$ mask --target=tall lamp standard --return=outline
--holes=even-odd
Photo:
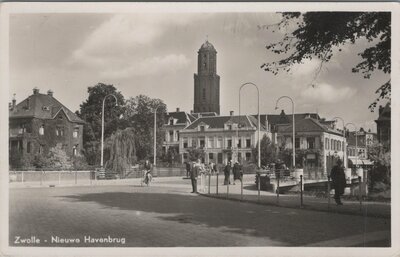
[[[158,108],[162,105],[158,105],[154,110],[154,136],[153,153],[153,165],[156,166],[156,123],[157,119],[156,116]]]
[[[258,111],[257,109],[258,115],[258,168],[262,167],[261,166],[261,162],[260,157],[261,156],[260,151],[260,145],[261,141],[260,136],[260,114],[259,89],[256,84],[255,84],[251,82],[247,82],[247,83],[242,84],[239,90],[239,122],[238,126],[240,123],[240,119],[241,105],[240,106],[241,100],[241,91],[243,87],[247,85],[251,85],[255,86],[257,90],[258,102]],[[238,127],[237,128],[237,138],[238,136]],[[237,151],[238,153],[238,148]]]
[[[347,167],[347,162],[345,162],[345,153],[346,149],[345,144],[345,124],[344,120],[340,117],[334,117],[333,119],[335,120],[340,119],[342,121],[343,129],[343,150],[342,148],[343,152],[343,164],[346,169]]]
[[[104,114],[105,102],[106,98],[110,96],[114,97],[115,101],[116,101],[116,105],[114,106],[118,106],[118,102],[117,97],[113,94],[109,94],[104,97],[102,107],[102,126],[101,143],[101,168],[103,168],[104,154]]]
[[[277,99],[275,109],[276,110],[278,109],[278,105],[279,101],[283,98],[286,98],[290,100],[292,104],[292,169],[294,169],[296,164],[295,163],[295,111],[294,102],[292,98],[288,96],[281,96],[281,97]]]
[[[356,160],[356,164],[354,165],[357,165],[358,159],[358,147],[357,132],[357,128],[355,124],[351,123],[347,123],[345,126],[347,127],[347,125],[350,125],[354,126],[355,132],[355,140],[356,146],[355,144],[356,150],[355,148]]]

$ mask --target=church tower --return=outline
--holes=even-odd
[[[216,112],[219,116],[220,112],[220,78],[217,74],[216,69],[216,56],[217,52],[212,44],[207,41],[201,46],[198,52],[198,69],[197,74],[194,74],[194,113],[205,112]]]

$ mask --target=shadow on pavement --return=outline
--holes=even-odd
[[[326,240],[378,230],[385,228],[390,229],[390,224],[386,225],[387,221],[380,219],[356,217],[315,212],[304,210],[291,210],[270,206],[263,206],[246,203],[227,201],[202,197],[196,195],[169,193],[151,193],[105,192],[103,193],[91,193],[61,196],[65,200],[85,202],[95,202],[105,207],[131,211],[139,211],[160,214],[157,218],[168,221],[219,228],[224,231],[257,237],[265,237],[294,246],[304,245],[310,242]],[[363,230],[367,227],[368,231]]]

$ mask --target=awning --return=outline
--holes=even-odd
[[[359,159],[358,157],[357,162],[355,157],[348,157],[348,159],[352,161],[353,165],[373,165],[373,162],[371,160],[367,159]]]

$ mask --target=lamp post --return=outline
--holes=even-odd
[[[240,118],[241,104],[240,106],[241,100],[241,94],[240,94],[243,87],[247,85],[251,85],[255,86],[257,90],[258,102],[258,110],[257,108],[258,116],[258,168],[262,167],[261,166],[261,162],[260,157],[261,156],[260,151],[260,145],[261,141],[260,136],[260,110],[259,93],[259,89],[256,84],[252,83],[253,82],[249,82],[242,84],[239,90],[239,120],[238,125],[239,127],[240,122]],[[237,137],[238,139],[238,126],[237,128]],[[238,148],[237,151],[238,153]]]
[[[343,150],[342,148],[343,152],[343,164],[346,169],[347,167],[347,162],[345,162],[345,154],[346,150],[345,141],[345,124],[344,120],[340,117],[334,117],[333,119],[335,120],[340,119],[342,121],[343,129]]]
[[[153,165],[155,168],[156,164],[156,120],[157,122],[156,116],[158,108],[162,105],[158,105],[154,110],[154,136],[153,153]]]
[[[355,124],[351,123],[347,123],[345,126],[347,127],[347,125],[351,125],[354,126],[355,132],[355,140],[356,146],[355,144],[356,150],[355,148],[356,160],[356,164],[355,164],[357,167],[358,157],[358,145],[357,132],[357,128]]]
[[[286,98],[290,100],[292,104],[292,169],[295,169],[295,133],[295,111],[294,102],[292,98],[288,96],[281,96],[281,97],[277,99],[275,109],[278,109],[278,104],[281,99]]]
[[[104,97],[102,107],[102,126],[101,143],[101,168],[103,168],[104,160],[104,114],[105,102],[106,98],[110,96],[114,97],[115,101],[116,101],[116,105],[114,106],[118,106],[118,102],[117,97],[113,94],[109,94]]]

